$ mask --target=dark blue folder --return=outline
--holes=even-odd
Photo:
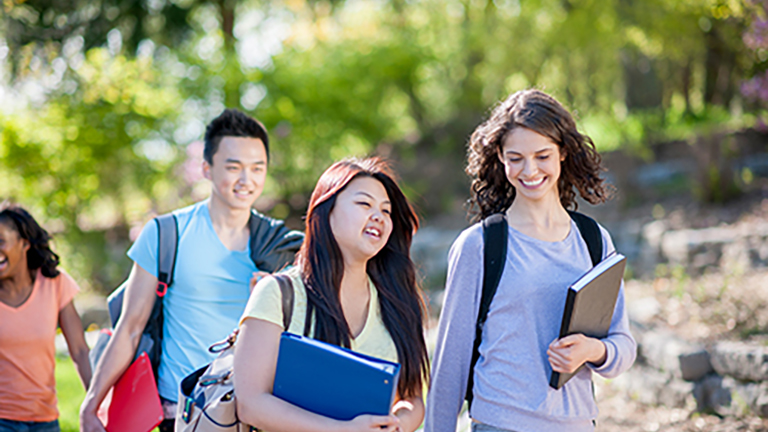
[[[274,395],[284,400],[314,413],[340,420],[350,420],[361,414],[388,415],[395,396],[400,370],[399,364],[357,353],[350,350],[302,336],[284,332],[281,337],[273,390]]]

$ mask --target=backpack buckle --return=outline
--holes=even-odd
[[[156,289],[156,292],[157,296],[162,298],[166,295],[168,288],[168,284],[164,282],[160,281],[158,281]]]
[[[194,405],[193,404],[193,399],[188,397],[187,397],[184,402],[184,407],[182,415],[182,419],[185,423],[189,423],[189,422]]]
[[[211,385],[223,383],[231,378],[232,372],[233,371],[229,370],[219,375],[205,375],[200,377],[199,382],[199,386],[206,387]]]

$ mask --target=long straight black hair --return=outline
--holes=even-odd
[[[308,298],[307,323],[315,322],[313,338],[344,347],[350,348],[351,334],[342,310],[339,295],[344,269],[342,255],[331,229],[330,216],[339,193],[353,180],[360,177],[371,177],[382,183],[391,203],[392,232],[382,250],[367,262],[367,271],[379,294],[379,304],[382,320],[396,347],[401,368],[398,392],[401,397],[406,398],[419,394],[429,375],[428,355],[423,333],[424,302],[416,282],[415,266],[410,256],[411,239],[418,227],[418,218],[397,184],[387,163],[377,157],[362,160],[350,159],[335,163],[322,174],[311,196],[307,211],[305,240],[297,256]]]

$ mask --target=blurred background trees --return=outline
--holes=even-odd
[[[753,0],[258,0],[3,0],[0,32],[0,197],[13,199],[26,206],[55,233],[66,266],[97,290],[109,290],[128,270],[124,253],[133,232],[152,216],[200,199],[208,194],[199,172],[203,126],[226,107],[236,107],[256,116],[269,127],[273,140],[269,182],[258,208],[276,217],[287,217],[296,228],[316,178],[332,161],[346,156],[376,154],[396,159],[407,190],[426,219],[463,211],[468,182],[462,172],[467,138],[495,102],[514,91],[534,86],[552,93],[578,114],[580,126],[593,137],[600,151],[622,149],[647,158],[652,144],[672,139],[706,143],[730,131],[761,126],[768,98],[768,2]],[[703,159],[700,200],[726,200],[735,186],[733,176],[723,175],[717,160]]]

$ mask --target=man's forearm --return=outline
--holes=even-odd
[[[81,406],[81,412],[85,411],[94,412],[96,411],[109,390],[128,367],[133,359],[140,333],[134,334],[127,329],[118,327],[111,338],[101,358],[96,366],[84,400]]]

